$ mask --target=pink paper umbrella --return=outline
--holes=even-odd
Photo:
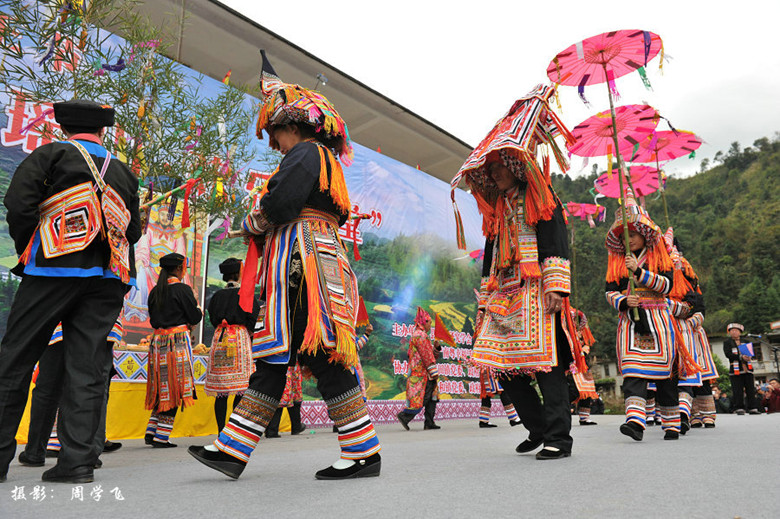
[[[621,155],[628,159],[635,145],[650,138],[659,120],[658,114],[655,109],[647,105],[626,105],[615,108],[615,120],[616,132]],[[575,140],[574,144],[566,146],[571,153],[581,156],[610,156],[615,154],[611,113],[607,110],[599,113],[578,124],[572,131]]]
[[[614,79],[639,69],[643,79],[647,85],[644,68],[650,60],[664,50],[660,36],[649,31],[635,30],[620,30],[600,34],[575,43],[556,55],[547,68],[547,75],[554,83],[571,86],[577,86],[580,97],[584,100],[584,85],[607,82],[611,91],[616,94]]]
[[[651,194],[658,190],[659,186],[659,173],[657,169],[647,166],[633,166],[629,167],[632,184],[635,190],[635,195],[641,197]],[[617,175],[602,174],[594,182],[595,189],[600,193],[610,198],[621,198],[619,182]]]
[[[590,227],[595,228],[594,215],[599,222],[603,222],[606,215],[606,207],[596,204],[569,202],[566,205],[567,212],[573,217],[578,217],[582,220],[587,220]]]
[[[682,156],[689,155],[701,146],[703,141],[692,132],[678,130],[676,133],[673,131],[665,131],[655,132],[646,139],[640,142],[636,155],[628,154],[623,153],[623,157],[631,162],[650,163],[655,163],[668,161]]]

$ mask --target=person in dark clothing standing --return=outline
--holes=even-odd
[[[150,323],[154,331],[149,347],[147,375],[146,409],[152,410],[145,436],[145,442],[155,448],[169,448],[178,446],[169,441],[178,407],[186,407],[193,404],[196,396],[192,362],[192,351],[190,339],[190,329],[202,320],[202,311],[198,306],[192,288],[181,281],[185,273],[184,256],[177,253],[171,253],[160,258],[160,273],[157,284],[148,294]]]
[[[732,404],[736,414],[745,415],[745,395],[747,398],[747,406],[750,414],[760,414],[758,410],[751,357],[740,352],[739,345],[746,341],[741,341],[741,334],[744,330],[744,325],[737,323],[729,323],[727,327],[728,338],[723,342],[724,355],[730,360],[729,375],[732,386]]]
[[[135,274],[131,251],[141,234],[137,177],[101,145],[105,127],[114,124],[114,109],[90,101],[73,100],[54,104],[54,114],[67,140],[44,145],[32,152],[17,168],[4,199],[10,233],[20,260],[12,272],[23,277],[12,304],[6,333],[0,345],[0,481],[4,481],[16,448],[15,436],[26,402],[33,368],[47,347],[56,326],[62,321],[65,375],[60,403],[61,413],[59,435],[62,448],[56,465],[42,474],[43,481],[76,483],[93,482],[93,468],[97,457],[93,444],[103,404],[105,384],[111,364],[112,354],[106,340],[121,309],[124,295]]]
[[[251,338],[260,308],[256,300],[253,300],[252,312],[244,312],[239,305],[239,279],[242,263],[238,258],[228,258],[218,266],[228,286],[213,295],[208,304],[208,316],[215,331],[209,354],[209,361],[204,389],[207,395],[215,396],[214,410],[219,432],[224,427],[226,415],[228,397],[234,394],[233,409],[240,402],[241,396],[248,386],[249,378],[254,371],[251,347]]]

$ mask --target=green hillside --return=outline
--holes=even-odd
[[[669,178],[666,189],[670,222],[685,254],[699,275],[707,306],[705,327],[710,334],[725,334],[725,325],[735,320],[744,323],[748,332],[759,333],[767,330],[769,322],[780,318],[780,277],[777,273],[780,261],[780,135],[772,139],[762,138],[744,150],[735,142],[728,151],[716,153],[715,166],[692,177],[681,179]],[[614,220],[617,200],[599,199],[607,208],[607,220],[593,229],[578,219],[570,219],[575,235],[575,286],[574,303],[588,315],[591,327],[598,342],[596,354],[614,357],[616,314],[607,304],[604,297],[604,279],[606,264],[605,233]],[[588,193],[597,175],[593,174],[573,180],[567,176],[554,176],[553,183],[562,201],[589,202],[591,197]],[[658,226],[666,228],[662,200],[652,195],[647,198],[647,208]]]

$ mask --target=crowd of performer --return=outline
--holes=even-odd
[[[364,335],[356,335],[358,284],[337,230],[350,217],[351,204],[341,166],[350,162],[352,151],[345,123],[325,97],[297,85],[282,83],[263,55],[263,104],[256,129],[284,159],[256,196],[242,226],[249,249],[246,262],[232,257],[218,266],[227,285],[209,300],[208,317],[215,328],[204,393],[215,398],[214,411],[219,433],[212,443],[187,449],[197,461],[234,479],[240,477],[262,437],[278,437],[283,407],[288,409],[294,436],[307,428],[301,421],[302,377],[314,377],[338,436],[339,459],[314,474],[317,479],[347,479],[380,475],[381,446],[367,409],[366,390],[358,355],[373,329],[369,324]],[[142,236],[137,177],[100,144],[106,128],[114,123],[114,109],[88,101],[56,102],[53,112],[67,140],[41,146],[19,165],[5,196],[9,229],[20,258],[14,273],[22,276],[0,348],[0,481],[4,481],[16,450],[15,436],[26,402],[34,366],[39,364],[27,447],[19,455],[20,464],[43,466],[47,439],[59,408],[56,432],[60,445],[56,466],[42,473],[44,482],[92,482],[101,452],[113,448],[105,439],[105,417],[112,346],[123,299],[135,275],[133,246]],[[472,352],[467,364],[479,369],[482,401],[477,426],[490,429],[491,397],[499,396],[511,426],[523,425],[529,435],[514,450],[547,461],[572,455],[572,405],[582,426],[597,425],[590,417],[591,402],[598,398],[587,360],[593,341],[584,312],[572,307],[566,214],[550,183],[548,163],[536,163],[536,147],[568,132],[553,116],[526,119],[537,109],[544,111],[554,89],[541,86],[514,105],[508,116],[528,121],[529,139],[521,150],[498,142],[475,150],[479,158],[462,170],[480,209],[486,241]],[[639,442],[659,417],[664,440],[676,440],[693,427],[714,428],[716,411],[710,383],[718,374],[702,323],[705,309],[697,275],[670,231],[663,233],[629,191],[606,237],[608,259],[605,296],[618,314],[616,344],[627,417],[619,432]],[[176,448],[170,439],[178,409],[192,405],[196,396],[190,330],[204,318],[191,286],[183,282],[187,258],[174,252],[159,259],[160,276],[147,298],[153,335],[149,347],[145,408],[151,411],[144,442],[154,448]],[[432,315],[418,307],[409,344],[406,406],[396,417],[403,429],[423,410],[425,430],[436,430],[439,343],[431,340]],[[725,346],[738,414],[757,413],[750,360],[740,349],[741,324],[732,323]]]

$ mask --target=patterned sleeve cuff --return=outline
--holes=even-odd
[[[251,234],[257,234],[255,235],[263,234],[269,230],[272,226],[271,222],[264,216],[261,210],[253,211],[243,220],[242,226],[245,231]]]
[[[542,263],[542,279],[543,293],[546,294],[550,292],[560,292],[566,294],[570,294],[570,262],[566,259],[558,257],[548,257]]]
[[[434,363],[430,365],[427,368],[428,373],[431,378],[435,378],[438,377],[438,372],[437,365],[438,364]]]
[[[667,300],[671,314],[676,318],[681,319],[685,319],[689,316],[690,312],[690,307],[684,303],[671,299],[667,299]]]

